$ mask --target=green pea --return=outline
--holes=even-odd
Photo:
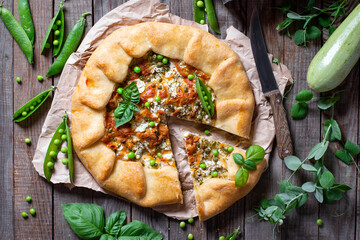
[[[16,80],[18,83],[21,83],[21,78],[19,77],[17,77]]]
[[[218,172],[217,171],[213,171],[212,173],[212,177],[214,177],[214,178],[218,176]]]
[[[211,108],[211,106],[209,105],[207,107],[209,111]]]
[[[214,156],[217,156],[218,155],[218,151],[216,150],[214,150],[212,151]]]
[[[163,64],[167,64],[168,63],[168,59],[167,58],[163,58],[162,61]]]
[[[54,163],[52,162],[48,162],[47,165],[48,168],[52,169],[54,165]]]
[[[191,218],[187,220],[189,221],[188,222],[191,224],[195,221],[193,220],[195,219]]]
[[[26,201],[30,203],[32,200],[31,196],[27,196],[26,199]]]
[[[34,110],[35,107],[34,106],[30,106],[30,110]]]
[[[163,56],[161,55],[157,55],[157,59],[160,60],[164,59],[163,58]]]
[[[32,208],[29,210],[30,214],[34,216],[36,213],[35,209],[33,208]]]
[[[59,36],[60,35],[60,31],[58,30],[57,29],[54,33],[55,36]]]
[[[208,100],[208,97],[206,96],[204,96],[204,100]]]
[[[53,43],[54,46],[56,46],[60,43],[59,42],[58,40],[54,40]]]
[[[43,100],[39,99],[37,101],[38,104],[42,102],[41,101]]]
[[[154,127],[155,126],[155,122],[151,121],[149,124],[150,127]]]
[[[134,69],[135,74],[136,73],[140,73],[141,72],[141,68],[139,66],[135,66]]]
[[[210,130],[206,130],[203,132],[207,135],[209,135],[210,134]]]
[[[205,24],[205,20],[201,19],[203,20],[200,20],[200,24],[204,25]]]
[[[231,146],[227,148],[228,153],[229,152],[231,152],[235,149]]]
[[[155,160],[150,160],[150,165],[153,166],[156,164]]]
[[[156,96],[155,99],[155,101],[160,102],[161,100],[162,99],[158,96]]]
[[[22,113],[22,116],[26,116],[27,114],[26,110],[25,112],[24,110]]]
[[[60,26],[62,23],[62,21],[61,20],[57,20],[56,23],[56,25]]]
[[[66,134],[64,134],[61,136],[61,140],[63,140],[63,141],[67,140],[67,138]]]
[[[61,150],[62,153],[67,153],[68,149],[67,147],[62,147]]]
[[[185,228],[186,224],[184,221],[181,221],[180,223],[180,227],[183,228]]]
[[[28,216],[29,215],[25,212],[22,212],[22,216],[23,218],[27,218]]]
[[[162,154],[159,152],[158,151],[157,156],[160,158],[162,158]]]
[[[123,91],[123,88],[118,88],[117,91],[118,94],[122,95]]]
[[[49,155],[52,157],[56,157],[57,155],[55,151],[50,151]]]
[[[52,27],[53,30],[57,30],[58,28],[58,26],[54,25]]]
[[[204,2],[202,1],[197,1],[197,4],[196,2],[197,7],[201,8],[204,7]]]
[[[206,169],[206,164],[202,163],[200,165],[201,170],[202,169]]]
[[[128,154],[128,158],[131,159],[135,158],[135,153],[133,152],[129,152]]]
[[[25,138],[25,143],[30,144],[31,143],[31,139],[29,138]]]
[[[146,108],[149,108],[150,107],[150,103],[148,102],[147,102],[144,104]]]
[[[323,222],[322,219],[318,219],[317,221],[317,225],[320,226],[324,223]]]
[[[224,236],[220,236],[219,239],[220,240],[225,240],[225,237]]]
[[[194,75],[190,74],[186,77],[191,80],[194,79]]]
[[[54,142],[54,144],[58,146],[58,144],[59,146],[61,142],[60,139],[55,139]]]
[[[37,76],[38,81],[42,81],[44,77],[40,75]]]
[[[62,159],[62,164],[67,165],[68,165],[69,162],[67,158],[63,158],[65,159]]]
[[[193,234],[189,233],[188,235],[188,239],[191,240],[195,239],[194,238]]]
[[[61,128],[61,129],[58,130],[58,133],[63,134],[64,134],[65,130]]]

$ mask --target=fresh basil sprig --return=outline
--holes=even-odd
[[[194,74],[196,79],[196,89],[200,99],[203,108],[210,117],[211,118],[214,114],[214,106],[212,100],[211,92],[197,75],[198,74]]]
[[[247,171],[254,171],[257,169],[256,164],[260,163],[264,158],[265,154],[265,151],[261,146],[257,145],[251,145],[247,150],[245,154],[246,158],[246,160],[244,160],[244,158],[241,154],[237,153],[233,153],[233,159],[236,164],[242,167],[238,169],[238,170],[235,175],[235,184],[237,187],[241,187],[245,185],[246,184],[248,180],[249,172]]]
[[[124,100],[119,102],[119,104],[114,113],[115,121],[115,128],[116,128],[130,121],[133,117],[133,111],[139,111],[138,107],[135,105],[139,103],[140,99],[140,95],[139,91],[135,82],[131,82],[130,84],[125,87],[123,91],[122,96]]]
[[[100,240],[128,240],[132,239],[157,240],[161,240],[163,239],[162,235],[145,223],[135,220],[130,223],[125,225],[126,219],[126,215],[125,211],[118,211],[110,215],[105,221],[103,209],[99,206],[94,204],[80,203],[70,203],[66,204],[62,204],[63,215],[76,235],[83,239],[98,239],[100,236]]]

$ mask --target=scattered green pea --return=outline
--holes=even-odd
[[[187,220],[189,221],[188,222],[191,224],[195,221],[193,220],[195,219],[191,218]]]
[[[185,228],[186,224],[184,221],[181,221],[180,223],[180,227],[183,228]]]
[[[25,143],[30,144],[31,143],[31,139],[29,138],[25,138]]]
[[[29,210],[30,214],[34,216],[36,213],[35,209],[33,208],[32,208]]]
[[[203,132],[207,135],[209,135],[210,134],[210,130],[206,130]]]
[[[53,43],[54,46],[56,46],[60,43],[59,42],[58,40],[54,40]]]
[[[129,152],[128,154],[128,158],[131,159],[135,158],[135,153],[133,152]]]
[[[206,164],[202,163],[200,165],[201,170],[202,169],[206,169]]]
[[[150,165],[153,166],[156,164],[155,160],[150,160]]]
[[[63,134],[64,134],[65,130],[61,128],[61,129],[58,130],[58,133]]]
[[[147,102],[144,104],[146,108],[149,108],[150,107],[150,103],[148,102]]]
[[[317,225],[320,226],[324,223],[323,222],[322,219],[318,219],[317,221]]]
[[[122,95],[123,91],[123,88],[118,88],[117,91],[118,94]]]
[[[155,126],[155,122],[151,121],[149,124],[150,127],[154,127]]]
[[[158,96],[156,96],[155,99],[155,101],[160,102],[161,100],[162,99]]]
[[[159,152],[158,151],[157,156],[160,158],[162,158],[162,154]]]
[[[16,80],[18,83],[21,83],[21,78],[19,77],[17,77]]]
[[[202,1],[197,1],[196,5],[197,3],[197,7],[201,8],[204,7],[204,2]]]
[[[56,25],[60,26],[62,23],[62,21],[61,20],[57,20],[56,23]]]
[[[141,68],[139,66],[135,66],[134,69],[135,74],[136,73],[140,73],[141,72]]]
[[[22,212],[22,216],[23,218],[27,218],[28,216],[29,215],[25,212]]]
[[[60,35],[60,31],[58,30],[57,29],[54,33],[55,36],[59,36]]]
[[[35,107],[34,106],[30,106],[30,110],[34,110]]]
[[[217,171],[213,171],[212,173],[212,177],[217,177],[218,176],[218,172]]]
[[[194,75],[190,74],[186,77],[191,80],[194,79]]]
[[[206,96],[204,96],[204,100],[208,100],[208,97]]]
[[[59,146],[61,142],[60,139],[55,139],[54,142],[54,144],[58,146],[58,144]]]
[[[53,30],[57,30],[58,28],[58,26],[54,24],[52,27]]]
[[[37,77],[38,81],[41,81],[45,78],[43,76],[39,75]]]
[[[191,240],[195,239],[194,238],[193,234],[189,233],[188,235],[188,239]]]
[[[163,58],[162,61],[163,64],[167,64],[168,63],[168,59],[167,58]]]
[[[161,55],[157,55],[157,59],[160,60],[164,59],[163,58],[163,56]]]
[[[30,203],[32,200],[31,196],[27,196],[26,199],[26,201]]]
[[[218,151],[214,149],[213,151],[212,151],[214,156],[217,156],[218,155]]]
[[[50,151],[49,155],[52,157],[56,157],[56,155],[57,155],[55,151]]]
[[[53,168],[54,164],[53,162],[48,162],[47,165],[48,168]]]
[[[225,240],[225,237],[224,236],[220,236],[219,239],[220,240]]]
[[[68,149],[67,147],[61,147],[61,152],[63,153],[67,153]]]
[[[61,136],[61,140],[63,140],[63,141],[67,140],[67,138],[66,134],[64,134]]]
[[[205,20],[201,19],[203,20],[200,20],[200,24],[204,25],[205,24]]]
[[[26,110],[25,112],[24,110],[22,113],[22,116],[26,116],[27,114]]]
[[[235,149],[231,146],[229,146],[227,149],[228,152],[231,152]]]
[[[68,165],[68,161],[69,162],[67,158],[63,158],[65,159],[62,159],[62,164],[67,165]]]

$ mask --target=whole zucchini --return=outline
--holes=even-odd
[[[309,67],[307,74],[307,82],[310,88],[317,92],[323,92],[331,90],[340,85],[349,73],[356,63],[360,56],[360,3],[350,14],[329,38],[313,59]]]

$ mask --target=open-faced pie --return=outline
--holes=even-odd
[[[175,116],[182,119],[199,122],[219,128],[249,140],[254,106],[254,99],[251,87],[238,55],[225,44],[208,33],[196,28],[163,23],[148,22],[118,29],[106,38],[97,48],[87,62],[74,93],[72,101],[72,134],[75,151],[85,166],[100,185],[111,192],[143,206],[154,206],[178,203],[182,203],[182,194],[174,157],[172,152],[167,124],[166,116]],[[227,203],[232,203],[246,194],[258,181],[254,181],[243,189],[234,187],[235,195]],[[225,207],[219,207],[203,215],[205,219],[223,211]],[[232,169],[228,168],[228,184],[232,181]],[[216,193],[217,188],[215,184],[208,194]]]

